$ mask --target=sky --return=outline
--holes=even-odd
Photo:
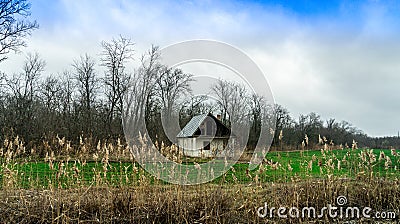
[[[348,121],[371,136],[396,136],[400,128],[400,12],[400,3],[396,1],[354,1],[350,0],[336,1],[314,1],[308,0],[286,1],[138,1],[122,0],[36,0],[32,1],[31,18],[37,20],[40,26],[27,40],[28,46],[18,54],[10,54],[8,60],[0,64],[0,70],[10,73],[20,72],[25,55],[29,52],[38,52],[47,64],[45,74],[56,74],[71,68],[72,61],[81,55],[87,53],[99,58],[101,50],[100,42],[120,35],[131,38],[135,45],[135,62],[153,44],[162,47],[186,40],[197,39],[208,39],[220,41],[230,44],[240,49],[256,62],[265,75],[273,92],[275,101],[288,109],[292,117],[296,118],[301,114],[316,112],[324,119],[332,118]]]

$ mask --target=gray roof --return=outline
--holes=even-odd
[[[209,114],[202,114],[200,115],[194,116],[186,125],[178,134],[177,137],[188,137],[193,136],[193,135],[200,126],[204,120],[205,120],[208,115]]]

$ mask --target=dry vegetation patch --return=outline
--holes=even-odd
[[[294,223],[315,221],[322,222],[333,221],[337,222],[347,220],[332,220],[326,217],[317,220],[289,219],[280,219],[276,217],[272,219],[261,218],[257,217],[257,208],[267,203],[271,206],[295,206],[300,208],[306,206],[312,206],[320,208],[329,204],[334,204],[337,197],[341,195],[348,197],[350,206],[368,206],[378,211],[394,211],[399,214],[400,200],[399,181],[386,181],[382,180],[368,181],[352,181],[338,179],[334,180],[311,180],[294,183],[266,184],[256,186],[238,184],[221,186],[210,184],[195,186],[178,186],[174,185],[154,186],[144,186],[120,188],[104,187],[88,187],[76,189],[20,190],[2,190],[0,196],[0,219],[10,222],[27,223],[80,223],[84,222],[95,223],[216,223],[260,223],[277,222],[284,223],[289,222]],[[398,219],[385,221],[400,221]]]

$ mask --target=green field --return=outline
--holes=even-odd
[[[373,220],[330,218],[326,215],[322,218],[303,218],[280,219],[276,217],[260,219],[256,209],[268,202],[268,206],[293,206],[297,207],[312,206],[320,209],[328,204],[335,204],[338,196],[346,196],[350,206],[372,207],[375,211],[386,211],[399,214],[400,185],[398,168],[400,163],[400,150],[341,149],[323,151],[317,150],[309,151],[269,152],[261,165],[250,172],[247,163],[237,163],[224,174],[215,179],[211,183],[187,186],[168,184],[151,175],[125,155],[114,150],[114,154],[99,152],[93,157],[89,152],[85,155],[63,154],[54,155],[51,151],[44,157],[12,157],[11,150],[2,157],[0,163],[0,211],[0,219],[18,223],[79,223],[83,222],[96,223],[289,223],[335,223],[347,221],[377,221]],[[199,175],[212,175],[203,165],[201,170],[192,169],[188,177],[195,178]],[[206,161],[191,158],[182,163],[192,164]],[[398,222],[398,216],[388,219],[383,219],[379,221]],[[166,169],[160,175],[169,175],[172,170]],[[145,163],[150,166],[158,166],[153,163]],[[174,170],[182,173],[186,171]]]
[[[237,163],[225,174],[212,181],[216,184],[241,184],[275,182],[289,182],[314,178],[360,178],[364,179],[382,177],[389,179],[400,177],[399,166],[400,152],[392,150],[347,149],[343,150],[320,151],[322,150],[281,152],[269,152],[262,165],[255,170],[248,171],[248,163]],[[89,161],[85,162],[69,160],[68,162],[56,159],[50,162],[41,160],[35,161],[16,159],[12,162],[6,162],[3,157],[0,176],[2,187],[27,188],[47,188],[51,187],[70,188],[85,185],[92,185],[99,186],[103,185],[119,187],[123,186],[138,185],[144,182],[152,184],[166,184],[150,175],[135,162],[115,162]],[[197,173],[191,173],[187,175],[197,176]]]

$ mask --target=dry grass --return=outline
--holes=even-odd
[[[167,185],[149,180],[141,169],[133,167],[134,182],[109,182],[110,161],[134,161],[127,147],[119,142],[99,142],[95,144],[88,139],[82,138],[79,144],[74,146],[61,137],[46,141],[42,145],[27,150],[24,143],[17,137],[12,139],[7,139],[0,148],[2,188],[0,192],[0,220],[11,223],[273,223],[343,222],[348,220],[339,220],[331,219],[326,216],[319,219],[312,220],[296,218],[290,219],[266,219],[258,217],[257,209],[266,203],[270,206],[302,207],[309,206],[320,208],[334,203],[339,195],[347,196],[350,206],[370,207],[377,211],[393,211],[400,216],[400,182],[395,174],[392,179],[372,175],[373,167],[381,161],[388,170],[395,170],[392,163],[398,164],[399,154],[394,150],[389,152],[396,161],[389,160],[388,153],[382,153],[377,157],[370,151],[346,155],[346,158],[335,158],[336,154],[331,153],[328,146],[321,150],[321,157],[313,156],[312,161],[304,161],[304,169],[314,166],[325,166],[327,171],[338,169],[347,164],[350,157],[359,158],[350,167],[357,174],[364,173],[353,178],[343,178],[332,175],[333,171],[322,177],[311,176],[307,179],[292,178],[289,182],[283,183],[265,182],[256,175],[243,185],[233,174],[234,183],[222,181],[220,186],[212,183],[194,186]],[[19,177],[25,175],[17,167],[19,163],[42,159],[55,172],[48,181],[56,184],[41,185],[34,182],[35,176],[28,176],[28,184],[22,187]],[[82,169],[90,160],[102,168],[93,172],[95,179],[85,183]],[[292,172],[294,164],[281,167],[271,161],[258,170],[261,176],[262,169],[271,169],[275,166],[288,172]],[[68,180],[66,187],[59,187],[63,178]],[[122,177],[128,174],[126,170],[121,170],[118,174]],[[169,153],[175,150],[164,148],[164,152]],[[381,220],[399,222],[398,218],[394,220]],[[375,220],[356,220],[362,222]],[[246,172],[247,177],[252,175]]]
[[[346,195],[352,206],[370,206],[376,210],[385,211],[389,210],[399,212],[400,196],[399,182],[388,182],[381,180],[377,180],[373,183],[369,182],[341,180],[320,180],[281,184],[264,184],[260,186],[245,186],[241,185],[227,186],[206,185],[194,186],[177,186],[171,185],[150,187],[146,186],[131,188],[100,188],[88,187],[76,189],[30,190],[2,190],[0,197],[1,220],[18,223],[265,223],[270,222],[289,223],[299,223],[313,221],[298,219],[262,219],[257,216],[256,209],[266,202],[271,206],[294,206],[301,207],[306,206],[323,207],[329,203],[334,204],[337,196]],[[312,220],[319,222],[338,222],[347,220],[335,220],[324,217],[318,220]]]

